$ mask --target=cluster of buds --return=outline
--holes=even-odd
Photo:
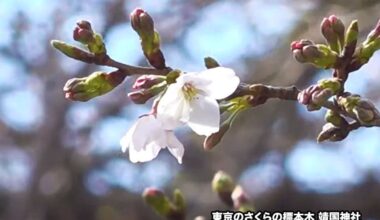
[[[67,81],[63,89],[66,98],[75,101],[87,101],[95,97],[103,95],[111,91],[117,86],[125,79],[126,75],[120,71],[116,71],[109,73],[102,72],[98,71],[93,73],[86,77],[80,78],[73,78]]]
[[[309,40],[301,40],[299,41],[295,41],[291,43],[291,49],[293,53],[294,58],[299,62],[304,63],[310,63],[316,66],[316,67],[325,69],[332,68],[337,64],[338,56],[337,52],[334,51],[327,46],[322,44],[316,44]]]
[[[94,32],[91,26],[90,22],[82,20],[84,21],[78,21],[77,25],[73,31],[73,38],[87,47],[88,51],[83,50],[75,46],[71,45],[59,40],[52,40],[51,43],[52,46],[67,56],[80,61],[88,63],[98,63],[104,61],[106,57],[106,48],[102,36],[98,33]]]
[[[147,188],[143,193],[143,197],[146,203],[154,209],[156,213],[165,218],[169,220],[184,220],[186,215],[186,206],[184,198],[180,190],[176,189],[173,193],[173,197],[172,201],[161,191],[157,189],[153,188]]]
[[[253,206],[249,200],[247,194],[246,194],[241,186],[235,184],[231,176],[230,176],[226,173],[222,171],[218,171],[214,176],[213,180],[212,181],[212,187],[213,191],[217,193],[222,202],[224,202],[227,206],[234,207],[234,209],[239,211],[241,212],[254,211],[254,207]]]
[[[298,94],[298,99],[299,103],[306,105],[308,110],[311,111],[319,110],[331,97],[337,94],[341,91],[341,84],[339,80],[335,78],[321,80],[317,83],[319,84],[309,86],[308,88],[302,91]]]
[[[131,23],[132,27],[138,34],[140,36],[141,44],[144,54],[150,64],[154,67],[158,69],[162,69],[166,68],[165,60],[163,55],[160,49],[160,37],[158,33],[154,28],[154,24],[153,20],[149,14],[142,9],[138,8],[133,11],[130,16]]]
[[[372,102],[357,95],[351,95],[350,94],[343,96],[339,97],[337,101],[339,106],[353,118],[354,118],[361,123],[361,125],[368,127],[375,126],[379,126],[380,124],[380,114],[373,103]]]

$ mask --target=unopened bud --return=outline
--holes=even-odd
[[[94,59],[94,57],[93,55],[74,46],[68,44],[62,41],[56,40],[52,40],[51,43],[52,46],[67,56],[72,58],[78,60],[88,63],[92,63]]]
[[[321,31],[327,42],[332,50],[339,52],[340,48],[339,47],[338,41],[338,37],[334,30],[333,31],[332,22],[336,17],[331,17],[332,18],[330,21],[330,16],[329,18],[324,18],[321,24]]]
[[[176,208],[176,211],[180,213],[185,213],[186,209],[186,206],[185,199],[182,193],[179,189],[175,189],[173,193],[173,203]]]
[[[318,106],[322,106],[328,99],[334,95],[334,92],[332,90],[328,89],[323,89],[319,91],[312,94],[312,103]]]
[[[163,216],[167,216],[170,212],[171,207],[169,199],[165,196],[163,192],[157,189],[153,188],[147,188],[143,193],[143,195],[142,195],[146,203],[150,205],[157,213]]]
[[[165,59],[163,54],[161,50],[159,49],[155,50],[151,51],[153,52],[144,52],[145,55],[148,60],[149,64],[157,69],[162,69],[166,68]],[[159,47],[160,46],[156,47],[159,48]]]
[[[340,41],[340,45],[342,48],[344,44],[345,32],[345,27],[341,19],[340,19],[334,15],[331,15],[329,18],[333,30],[336,34],[338,37],[339,43]]]
[[[104,42],[104,41],[101,35],[97,33],[94,33],[94,40],[88,43],[87,46],[90,52],[94,53],[96,55],[104,55],[108,52],[106,52],[106,48]]]
[[[358,51],[356,54],[356,63],[353,64],[356,64],[359,68],[363,65],[368,62],[375,52],[380,49],[380,36],[372,41],[367,42],[367,41],[362,44],[358,50]]]
[[[139,33],[139,35],[153,35],[154,33],[154,23],[152,17],[146,12],[142,9],[141,8],[137,8],[130,14],[130,18],[132,27],[135,31]]]
[[[325,119],[327,123],[328,122],[332,124],[337,127],[341,127],[345,125],[347,125],[347,121],[338,113],[334,111],[328,109],[325,115]]]
[[[308,110],[311,111],[319,110],[329,98],[336,94],[339,90],[340,88],[337,83],[334,79],[330,79],[332,80],[324,80],[320,81],[318,85],[312,85],[307,88],[299,93],[297,98],[299,102],[300,103],[306,105]]]
[[[157,69],[162,69],[166,68],[165,59],[160,49],[160,37],[158,33],[154,28],[154,23],[152,17],[146,12],[139,8],[133,11],[130,16],[132,28],[137,32],[140,37],[141,43],[142,48],[145,56],[150,64]]]
[[[90,75],[86,77],[80,78],[75,78],[68,80],[63,89],[66,98],[75,101],[87,101],[95,97],[103,95],[109,92],[122,82],[126,76],[122,72],[116,71],[109,74],[102,72],[95,72]]]
[[[347,129],[343,128],[337,127],[330,123],[328,123],[323,126],[322,130],[318,136],[317,139],[318,142],[322,142],[328,140],[333,142],[340,141],[344,139],[348,136],[349,132]]]
[[[291,44],[291,49],[292,51],[297,49],[302,50],[303,48],[304,47],[308,45],[313,45],[314,43],[312,41],[304,39],[303,39],[299,41],[293,41]]]
[[[347,44],[351,44],[352,42],[356,42],[358,38],[359,31],[358,22],[357,20],[354,20],[347,29],[345,42],[347,46]]]
[[[345,38],[345,43],[344,47],[343,56],[346,57],[351,58],[355,51],[358,39],[359,31],[358,25],[358,21],[356,20],[354,20],[350,25],[347,30]]]
[[[373,41],[374,41],[379,38],[380,38],[380,19],[377,24],[373,30],[369,33],[366,40],[363,44],[368,44]]]
[[[154,97],[154,94],[151,93],[147,90],[138,90],[140,91],[135,91],[128,93],[128,97],[130,98],[133,103],[138,104],[145,104],[150,98]]]
[[[226,204],[230,206],[233,206],[233,202],[231,196],[232,193],[235,187],[234,181],[233,181],[231,176],[222,171],[218,171],[214,176],[213,180],[212,181],[212,187],[213,191],[217,193],[220,199]]]
[[[210,150],[214,148],[222,139],[225,134],[229,129],[231,124],[227,121],[224,121],[220,127],[219,131],[210,135],[206,137],[204,141],[203,146],[205,150]]]
[[[233,201],[234,208],[239,211],[242,212],[254,211],[254,209],[242,187],[239,185],[237,186],[236,186],[231,195],[231,197]]]
[[[165,77],[164,76],[154,75],[143,75],[139,77],[138,77],[132,87],[134,89],[148,89],[155,85],[160,83],[164,81],[165,79]]]
[[[77,22],[77,26],[75,28],[73,32],[73,36],[74,40],[78,41],[84,44],[88,44],[94,41],[94,33],[91,26],[90,22],[83,20]]]
[[[315,57],[312,63],[316,66],[320,68],[329,69],[327,68],[332,68],[335,66],[336,66],[338,59],[338,54],[325,45],[321,44],[317,44],[316,47],[317,47],[320,54],[319,57]]]
[[[210,57],[205,57],[204,60],[205,65],[207,69],[215,68],[220,66],[219,64],[214,58]]]
[[[341,89],[342,88],[341,83],[338,78],[332,78],[328,79],[323,79],[318,82],[319,87],[323,89],[328,89],[332,91],[334,93],[332,94],[337,94]]]
[[[307,60],[310,60],[311,61],[317,58],[319,58],[324,55],[318,50],[318,48],[314,45],[308,45],[304,47],[302,51]]]
[[[181,71],[176,69],[171,71],[166,75],[166,80],[167,84],[170,84],[175,83],[177,78],[181,75]]]
[[[360,123],[365,126],[379,126],[380,122],[380,113],[372,102],[366,99],[360,99],[357,103],[355,107],[353,108],[353,112]]]
[[[295,41],[291,43],[291,48],[294,57],[298,62],[305,63],[305,62],[310,63],[320,68],[330,68],[335,66],[338,59],[338,54],[325,45],[319,44],[315,44],[311,41],[307,40],[302,40],[300,41]]]
[[[166,83],[159,83],[161,84],[157,84],[148,89],[143,89],[136,91],[135,91],[128,93],[128,96],[131,100],[133,102],[136,104],[144,104],[151,98],[157,95],[163,91],[166,87]]]

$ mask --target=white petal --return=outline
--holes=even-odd
[[[166,133],[167,137],[167,141],[168,149],[173,156],[176,157],[176,158],[181,165],[182,162],[182,158],[184,154],[184,147],[182,143],[178,140],[172,131],[167,131]]]
[[[208,93],[206,94],[216,99],[222,99],[227,97],[233,93],[237,88],[240,82],[240,80],[232,69],[223,67],[218,67],[203,71],[198,74],[200,78],[201,78],[205,81],[212,82],[198,88]]]
[[[218,131],[219,129],[220,117],[219,106],[216,100],[210,97],[203,96],[199,95],[194,99],[190,103],[190,116],[188,124],[193,131],[199,135],[205,135],[207,136]]]
[[[136,150],[139,151],[149,142],[156,139],[161,136],[163,135],[163,130],[162,130],[160,122],[156,120],[154,116],[152,115],[146,115],[148,116],[143,116],[138,119],[134,127],[134,131],[131,136],[130,138]]]
[[[188,120],[189,116],[189,109],[188,102],[185,98],[182,91],[182,85],[175,83],[170,85],[158,104],[157,113],[157,117],[161,122],[165,129],[171,130],[177,127]]]
[[[132,141],[132,136],[134,133],[136,129],[137,123],[138,122],[135,122],[125,135],[121,138],[120,143],[122,152],[125,153],[128,148],[130,145]]]
[[[129,151],[129,155],[130,161],[134,163],[139,162],[146,162],[152,160],[157,157],[157,156],[159,152],[162,148],[159,143],[154,142],[150,142],[141,150],[140,151],[136,150],[134,146],[132,145],[130,146]]]

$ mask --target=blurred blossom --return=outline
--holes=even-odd
[[[241,174],[240,181],[247,193],[254,197],[259,197],[261,194],[271,190],[276,187],[282,184],[282,181],[284,177],[283,169],[279,163],[281,160],[280,155],[274,152],[269,152],[258,164],[250,166]]]
[[[373,128],[368,129],[364,129],[356,131],[350,134],[349,138],[344,140],[342,143],[342,148],[340,149],[345,157],[346,157],[365,172],[371,171],[375,171],[380,172],[380,133],[379,129]]]
[[[221,63],[226,64],[230,63],[243,56],[248,54],[248,47],[252,40],[252,32],[250,31],[249,24],[244,13],[241,13],[243,10],[242,6],[229,1],[219,1],[205,8],[199,13],[199,17],[197,21],[189,31],[185,39],[185,45],[192,58],[202,60],[204,57],[209,56],[213,57]]]
[[[11,192],[19,192],[24,190],[28,186],[30,174],[32,166],[30,159],[26,153],[14,147],[10,148],[7,148],[3,145],[0,151],[0,189]]]
[[[369,88],[378,86],[378,80],[380,77],[380,71],[379,67],[380,59],[380,53],[379,51],[374,54],[374,55],[369,61],[368,63],[358,70],[350,74],[350,76],[349,80],[345,83],[345,88],[353,93],[365,95]]]
[[[114,159],[105,164],[103,168],[97,170],[90,173],[87,178],[86,183],[87,188],[95,195],[103,195],[108,192],[110,187],[121,187],[131,192],[140,193],[147,187],[151,187],[152,186],[160,188],[164,187],[168,182],[172,180],[179,170],[179,166],[169,162],[168,157],[161,157],[149,163],[139,164],[133,164],[126,159]],[[91,184],[90,181],[94,181]]]
[[[133,65],[137,65],[139,61],[143,56],[141,49],[139,38],[138,36],[131,27],[129,23],[124,23],[116,26],[109,30],[109,31],[105,37],[105,41],[107,46],[107,51],[115,60]]]
[[[51,169],[45,173],[44,174],[41,178],[39,182],[39,189],[41,193],[47,196],[53,195],[57,193],[61,192],[68,188],[70,185],[70,178],[68,170],[62,167],[58,168],[55,168]]]
[[[26,72],[25,68],[21,65],[19,63],[17,60],[0,55],[0,65],[1,69],[0,76],[0,91],[18,88],[26,83],[27,79],[27,77],[25,73]]]
[[[18,11],[21,12],[27,16],[27,19],[36,24],[48,23],[48,22],[52,16],[58,6],[62,6],[61,1],[53,0],[54,1],[48,0],[32,0],[34,1],[26,0],[3,0],[3,5],[2,5],[5,9],[10,11],[14,13],[14,12]],[[47,8],[46,5],[50,5]]]
[[[120,151],[120,145],[119,143],[121,138],[132,124],[132,122],[122,117],[112,116],[105,118],[96,124],[91,134],[92,147],[91,152],[97,154],[106,153],[114,151]]]
[[[149,104],[145,105],[127,105],[122,108],[121,112],[121,116],[125,118],[130,119],[134,122],[139,116],[146,114],[151,110]]]
[[[128,14],[136,8],[143,8],[144,10],[149,12],[149,14],[153,15],[165,12],[167,10],[171,8],[169,7],[168,7],[170,3],[170,0],[162,0],[158,1],[146,0],[136,0],[132,1],[125,1],[125,13]]]
[[[361,183],[364,177],[363,173],[358,172],[358,168],[352,163],[352,159],[343,154],[336,148],[325,148],[321,147],[321,144],[318,144],[313,141],[301,141],[296,145],[294,149],[287,157],[285,167],[291,178],[293,178],[299,188],[306,191],[314,191],[320,193],[336,193],[348,190],[353,186]]]
[[[24,89],[26,90],[16,90],[3,94],[0,100],[0,118],[11,127],[18,130],[22,131],[34,129],[41,121],[43,114],[42,104],[39,96],[38,96],[32,91]],[[27,108],[31,111],[26,111]]]
[[[89,102],[83,103],[76,102],[71,105],[66,116],[66,123],[70,128],[75,130],[78,129],[84,128],[92,125],[92,124],[98,115],[97,107],[93,102]]]
[[[104,196],[109,192],[110,188],[110,187],[107,183],[107,175],[104,173],[100,171],[96,170],[92,171],[91,171],[88,173],[84,183],[87,189],[93,194],[99,196]]]
[[[258,32],[264,35],[279,35],[289,33],[297,20],[298,16],[297,11],[295,11],[287,1],[279,1],[257,0],[250,0],[247,4],[248,13],[250,20]]]
[[[204,64],[203,59],[202,57],[194,57],[196,58],[191,57],[189,53],[184,53],[180,47],[176,45],[164,45],[162,50],[168,63],[168,65],[173,67],[174,68],[179,68],[184,71],[189,72],[194,72],[199,71],[199,70],[204,68]]]

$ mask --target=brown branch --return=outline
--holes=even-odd
[[[291,100],[296,101],[297,99],[298,94],[300,90],[294,86],[284,87],[277,87],[260,84],[250,84],[252,85],[241,83],[238,88],[233,95],[231,95],[228,99],[240,96],[250,95],[254,97],[253,98],[250,104],[254,107],[263,104],[270,98],[277,98],[283,100]]]
[[[95,64],[106,66],[117,68],[122,71],[127,75],[141,75],[145,74],[156,75],[165,75],[169,73],[172,69],[171,68],[159,69],[148,67],[135,66],[124,64],[114,60],[108,56],[106,56],[106,58]]]

